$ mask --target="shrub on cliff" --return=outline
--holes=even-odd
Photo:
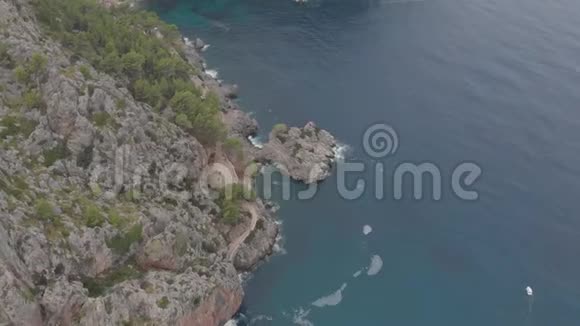
[[[0,42],[0,66],[5,66],[3,67],[11,68],[13,64],[13,60],[12,58],[8,52],[8,45],[2,42]]]
[[[233,225],[238,223],[240,215],[242,201],[247,200],[252,201],[256,199],[256,194],[253,190],[247,189],[241,184],[232,184],[225,187],[220,193],[217,203],[221,210],[221,216],[224,223]]]
[[[286,132],[288,131],[288,127],[286,124],[282,123],[277,123],[279,124],[274,125],[272,129],[273,133],[277,134],[280,133]]]
[[[121,255],[127,253],[130,249],[132,244],[138,242],[142,240],[142,235],[143,229],[141,224],[135,224],[126,232],[118,234],[107,242],[108,247],[112,249],[116,254]]]
[[[61,143],[59,143],[55,147],[43,151],[44,163],[45,166],[48,167],[52,166],[54,163],[58,161],[69,157],[71,153],[68,149],[65,144]]]
[[[127,81],[130,90],[135,98],[148,104],[158,110],[163,110],[170,101],[180,119],[175,121],[189,131],[204,144],[211,145],[223,138],[224,129],[219,112],[219,101],[212,95],[204,99],[189,78],[194,69],[181,54],[179,35],[176,27],[163,22],[154,14],[122,7],[109,10],[100,5],[94,0],[35,0],[37,17],[50,34],[74,52],[76,56],[85,58],[96,68]],[[174,106],[177,102],[184,102],[179,106]]]
[[[85,221],[85,225],[92,228],[99,227],[103,225],[105,221],[105,218],[101,212],[101,209],[97,205],[93,203],[88,200],[81,200],[81,206],[82,212],[84,216]]]
[[[223,146],[226,153],[230,159],[231,160],[243,160],[243,146],[241,140],[237,138],[227,138],[224,142]]]
[[[50,221],[54,219],[56,215],[55,215],[53,206],[46,200],[44,199],[40,199],[36,201],[35,206],[36,216],[39,218],[44,221]]]
[[[46,74],[47,58],[42,55],[36,52],[26,63],[15,68],[14,73],[17,80],[21,83],[29,86],[32,84],[36,86],[40,83]]]
[[[0,121],[0,140],[5,140],[7,137],[21,135],[27,138],[33,132],[37,125],[37,122],[28,119],[21,116],[16,116],[10,115],[3,117]]]
[[[222,216],[223,222],[227,224],[234,225],[238,223],[240,215],[240,206],[239,202],[231,200],[226,200],[221,204]]]
[[[215,95],[211,95],[204,99],[201,99],[189,91],[180,91],[171,99],[170,104],[177,114],[175,122],[182,127],[190,131],[201,142],[207,145],[212,145],[221,140],[225,137],[225,129],[221,121],[219,114],[219,101]]]

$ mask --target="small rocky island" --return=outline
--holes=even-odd
[[[234,175],[251,163],[277,164],[294,179],[309,183],[322,180],[329,174],[335,140],[329,133],[309,123],[303,128],[275,127],[264,149],[253,148],[246,138],[257,133],[257,123],[236,105],[237,87],[224,85],[207,72],[200,53],[203,43],[184,41],[176,28],[165,24],[155,16],[118,5],[117,1],[67,0],[36,1],[0,0],[0,187],[0,320],[1,325],[163,325],[222,326],[240,307],[244,293],[238,274],[252,270],[271,253],[279,231],[271,206],[257,198],[238,195],[244,186],[235,181],[205,192],[204,173],[211,164],[221,163]],[[229,189],[234,189],[232,198],[222,195]]]
[[[285,125],[281,124],[275,126],[270,134],[268,143],[266,143],[257,155],[258,160],[268,163],[273,163],[282,171],[294,179],[308,184],[324,180],[329,176],[332,163],[335,157],[336,140],[330,133],[317,127],[313,122],[309,122],[302,128],[293,127],[289,128]]]

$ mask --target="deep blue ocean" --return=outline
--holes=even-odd
[[[442,200],[413,200],[410,189],[403,200],[394,200],[388,190],[384,200],[376,200],[372,191],[357,201],[346,201],[338,195],[335,176],[324,181],[313,201],[281,201],[282,250],[248,279],[240,324],[248,325],[491,326],[580,326],[580,3],[576,0],[313,0],[303,5],[290,0],[177,0],[159,2],[153,7],[164,20],[177,25],[188,37],[199,36],[211,45],[205,54],[209,67],[218,71],[220,80],[240,84],[240,104],[259,121],[264,137],[274,124],[304,125],[309,119],[333,133],[341,143],[349,146],[346,161],[360,161],[371,167],[378,162],[363,151],[362,138],[367,126],[380,122],[390,125],[398,134],[398,151],[381,160],[388,171],[404,162],[431,162],[439,167],[443,182]],[[476,162],[484,172],[470,188],[479,192],[479,200],[463,202],[450,191],[451,171],[464,161]],[[369,273],[372,258],[383,263],[379,273]],[[533,287],[534,297],[526,296],[525,286]],[[363,234],[364,225],[372,226],[371,234]]]

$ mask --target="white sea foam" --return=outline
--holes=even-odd
[[[250,322],[250,325],[254,324],[255,322],[264,320],[269,321],[273,321],[273,317],[266,315],[258,315],[260,316],[253,317]]]
[[[211,46],[210,44],[206,44],[202,47],[201,51],[204,52]]]
[[[240,273],[238,274],[238,278],[239,278],[241,283],[244,284],[246,283],[253,278],[254,274],[250,272],[243,272],[245,273]]]
[[[334,155],[335,157],[335,161],[343,161],[350,150],[351,149],[349,145],[343,144],[337,144],[333,149]]]
[[[354,278],[358,278],[362,273],[362,270],[358,270],[360,271],[355,272],[353,275]]]
[[[335,306],[339,304],[342,300],[343,298],[342,292],[346,289],[347,285],[345,282],[341,287],[341,288],[336,291],[333,293],[327,296],[320,298],[312,303],[312,305],[321,308],[327,306]]]
[[[230,320],[223,325],[225,326],[236,326],[238,325],[237,320],[233,319]]]
[[[275,243],[273,247],[273,251],[277,254],[279,255],[283,255],[287,254],[287,252],[285,248],[283,246],[283,239],[282,235],[278,234],[276,238]],[[279,225],[282,223],[277,221],[275,222]]]
[[[204,73],[208,76],[214,79],[217,79],[218,75],[218,74],[217,70],[210,69],[206,69]]]
[[[369,225],[364,225],[363,230],[363,234],[366,235],[370,234],[373,230],[371,226]]]
[[[371,263],[368,269],[367,274],[367,275],[372,276],[377,275],[381,270],[383,266],[383,261],[380,256],[376,255],[375,255],[371,257]]]
[[[260,149],[263,148],[263,143],[262,139],[258,136],[257,137],[249,136],[248,135],[248,140],[251,142],[253,146]]]
[[[314,324],[306,318],[307,318],[310,312],[310,310],[306,310],[302,308],[300,308],[294,311],[293,319],[293,323],[296,325],[303,326],[314,326]]]

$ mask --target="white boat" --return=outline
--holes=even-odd
[[[526,287],[526,292],[528,296],[533,296],[533,289],[529,286]]]

